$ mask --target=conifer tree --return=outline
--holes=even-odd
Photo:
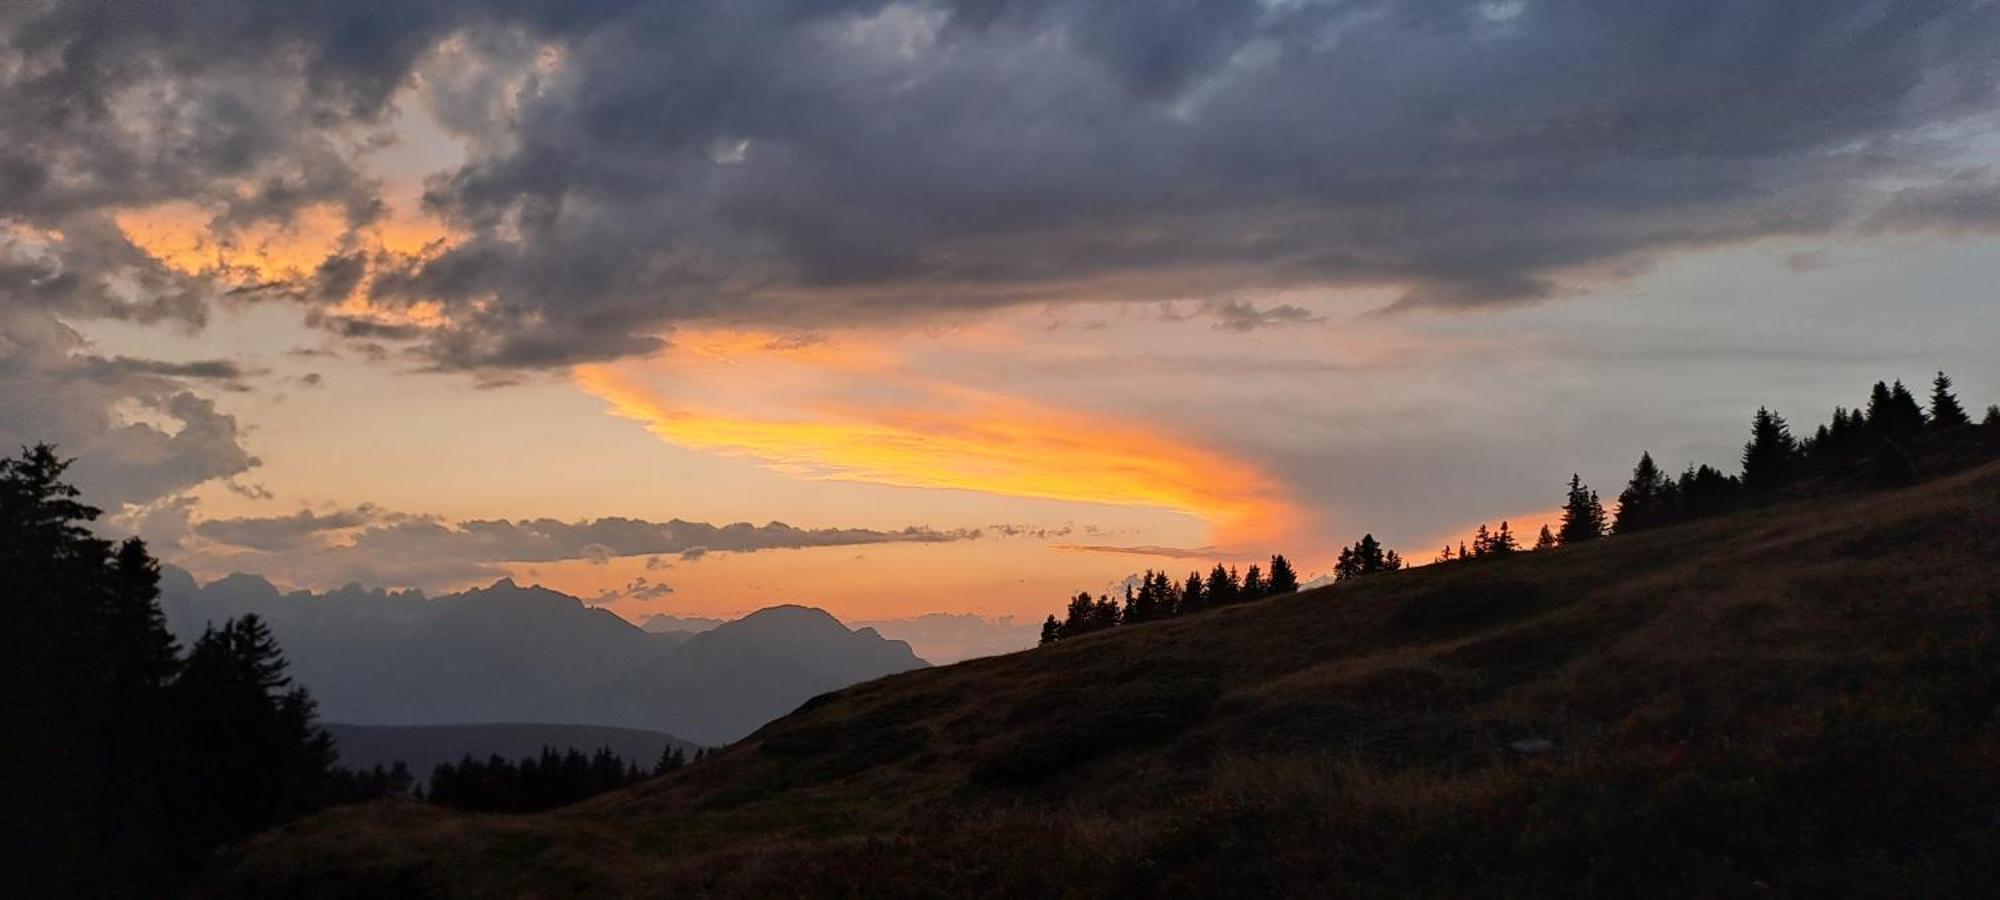
[[[1942,430],[1960,428],[1971,424],[1970,419],[1951,390],[1953,382],[1940,370],[1934,378],[1930,407],[1930,427]]]
[[[1181,591],[1177,604],[1177,614],[1186,614],[1199,611],[1207,606],[1204,588],[1200,571],[1193,571],[1189,575]]]
[[[1988,405],[1982,424],[1987,427],[2000,427],[2000,404]]]
[[[1285,556],[1278,554],[1270,557],[1270,568],[1265,590],[1270,594],[1279,595],[1294,593],[1299,589],[1299,581],[1296,571]]]
[[[1227,605],[1234,602],[1237,598],[1239,586],[1235,575],[1218,562],[1210,572],[1204,592],[1206,604],[1211,607]]]
[[[1611,530],[1617,533],[1627,533],[1657,524],[1661,516],[1662,495],[1666,490],[1667,478],[1648,453],[1642,453],[1641,458],[1634,468],[1630,481],[1619,497],[1615,520]]]
[[[1472,557],[1486,557],[1491,552],[1492,534],[1487,524],[1482,522],[1478,527],[1475,533],[1472,545]]]
[[[1059,638],[1070,638],[1093,630],[1096,617],[1096,605],[1088,591],[1080,592],[1069,601],[1059,633]]]
[[[1450,562],[1455,559],[1452,546],[1447,542],[1433,560],[1433,564]]]
[[[1244,600],[1253,600],[1261,598],[1266,595],[1266,587],[1261,569],[1258,565],[1253,563],[1245,574],[1242,586],[1242,595]]]
[[[1402,567],[1402,560],[1393,550],[1386,551],[1370,532],[1353,545],[1343,549],[1336,564],[1334,573],[1336,581],[1343,581],[1358,577],[1396,570]]]
[[[1605,532],[1606,516],[1595,492],[1583,485],[1579,475],[1573,474],[1568,490],[1557,535],[1560,544],[1565,546],[1601,538]]]
[[[1119,605],[1107,595],[1100,595],[1099,600],[1092,608],[1088,630],[1093,631],[1102,630],[1114,627],[1121,623],[1121,613]]]
[[[1543,524],[1540,528],[1533,550],[1538,551],[1553,549],[1557,546],[1557,541],[1547,524]]]
[[[1923,410],[1899,379],[1891,386],[1878,382],[1872,391],[1866,417],[1868,427],[1876,434],[1896,440],[1908,440],[1924,431],[1925,421]]]
[[[1489,554],[1502,555],[1517,552],[1520,548],[1519,543],[1511,531],[1509,521],[1503,520],[1496,531],[1492,534],[1488,550]]]
[[[1062,635],[1062,626],[1053,614],[1047,617],[1041,629],[1039,644],[1046,645],[1058,641]]]
[[[1742,483],[1746,491],[1760,493],[1774,490],[1788,482],[1794,473],[1797,447],[1783,418],[1761,406],[1753,418],[1753,434],[1743,449],[1742,460],[1743,470]]]

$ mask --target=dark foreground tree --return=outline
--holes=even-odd
[[[17,896],[154,896],[174,894],[217,846],[325,802],[331,744],[312,723],[312,700],[285,677],[283,658],[263,625],[248,617],[212,628],[181,660],[158,607],[158,566],[139,540],[115,545],[93,534],[89,524],[99,515],[63,477],[68,464],[46,445],[0,462],[0,708],[7,711],[0,747],[0,858],[8,859],[8,893]]]

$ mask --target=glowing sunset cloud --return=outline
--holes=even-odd
[[[585,366],[574,371],[578,385],[608,403],[615,414],[641,423],[662,440],[690,449],[753,458],[772,469],[799,478],[844,480],[908,487],[958,489],[1006,496],[1162,508],[1211,522],[1224,542],[1254,540],[1287,531],[1298,517],[1269,477],[1246,463],[1182,441],[1138,423],[1075,414],[1017,398],[949,386],[923,386],[932,408],[823,404],[794,416],[746,416],[675,403],[608,366]]]

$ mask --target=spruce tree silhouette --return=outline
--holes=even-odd
[[[1891,386],[1878,382],[1872,390],[1866,416],[1868,428],[1876,434],[1893,440],[1906,441],[1920,434],[1926,425],[1923,410],[1899,379]]]
[[[1245,574],[1241,590],[1242,597],[1245,601],[1259,599],[1266,596],[1267,590],[1262,572],[1259,566],[1253,563]]]
[[[1557,541],[1547,524],[1543,524],[1540,528],[1536,541],[1532,548],[1535,552],[1553,549],[1557,546]]]
[[[1943,371],[1938,371],[1934,379],[1930,405],[1929,423],[1932,428],[1940,430],[1952,430],[1971,425],[1970,419],[1951,390],[1952,382]]]
[[[1628,533],[1658,524],[1663,518],[1663,500],[1668,488],[1668,480],[1648,452],[1642,454],[1625,489],[1620,493],[1612,529],[1613,533]]]
[[[1270,557],[1270,569],[1266,587],[1267,593],[1274,595],[1294,593],[1299,589],[1299,580],[1296,572],[1285,556],[1278,554]]]
[[[1182,587],[1176,606],[1177,614],[1189,614],[1206,608],[1207,602],[1201,575],[1198,571],[1192,571]]]
[[[1239,584],[1234,573],[1218,562],[1211,571],[1204,589],[1207,605],[1212,607],[1227,605],[1238,600]]]
[[[1397,570],[1402,567],[1402,559],[1393,551],[1386,551],[1377,539],[1370,532],[1353,545],[1343,549],[1336,563],[1334,574],[1337,582],[1359,577]]]
[[[1768,493],[1788,483],[1794,475],[1798,448],[1783,418],[1761,406],[1753,418],[1752,438],[1745,445],[1742,456],[1742,483],[1745,491],[1753,493]]]
[[[1601,538],[1606,531],[1605,513],[1595,492],[1583,485],[1579,475],[1573,474],[1568,489],[1557,536],[1559,543],[1565,546]]]

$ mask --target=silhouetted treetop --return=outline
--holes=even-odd
[[[1579,475],[1573,474],[1568,487],[1557,538],[1561,544],[1568,545],[1597,539],[1603,536],[1607,526],[1605,513],[1596,493],[1582,483]]]
[[[1953,429],[1971,425],[1970,419],[1952,391],[1952,381],[1944,372],[1938,371],[1934,379],[1930,407],[1930,423],[1932,427],[1940,429]]]

